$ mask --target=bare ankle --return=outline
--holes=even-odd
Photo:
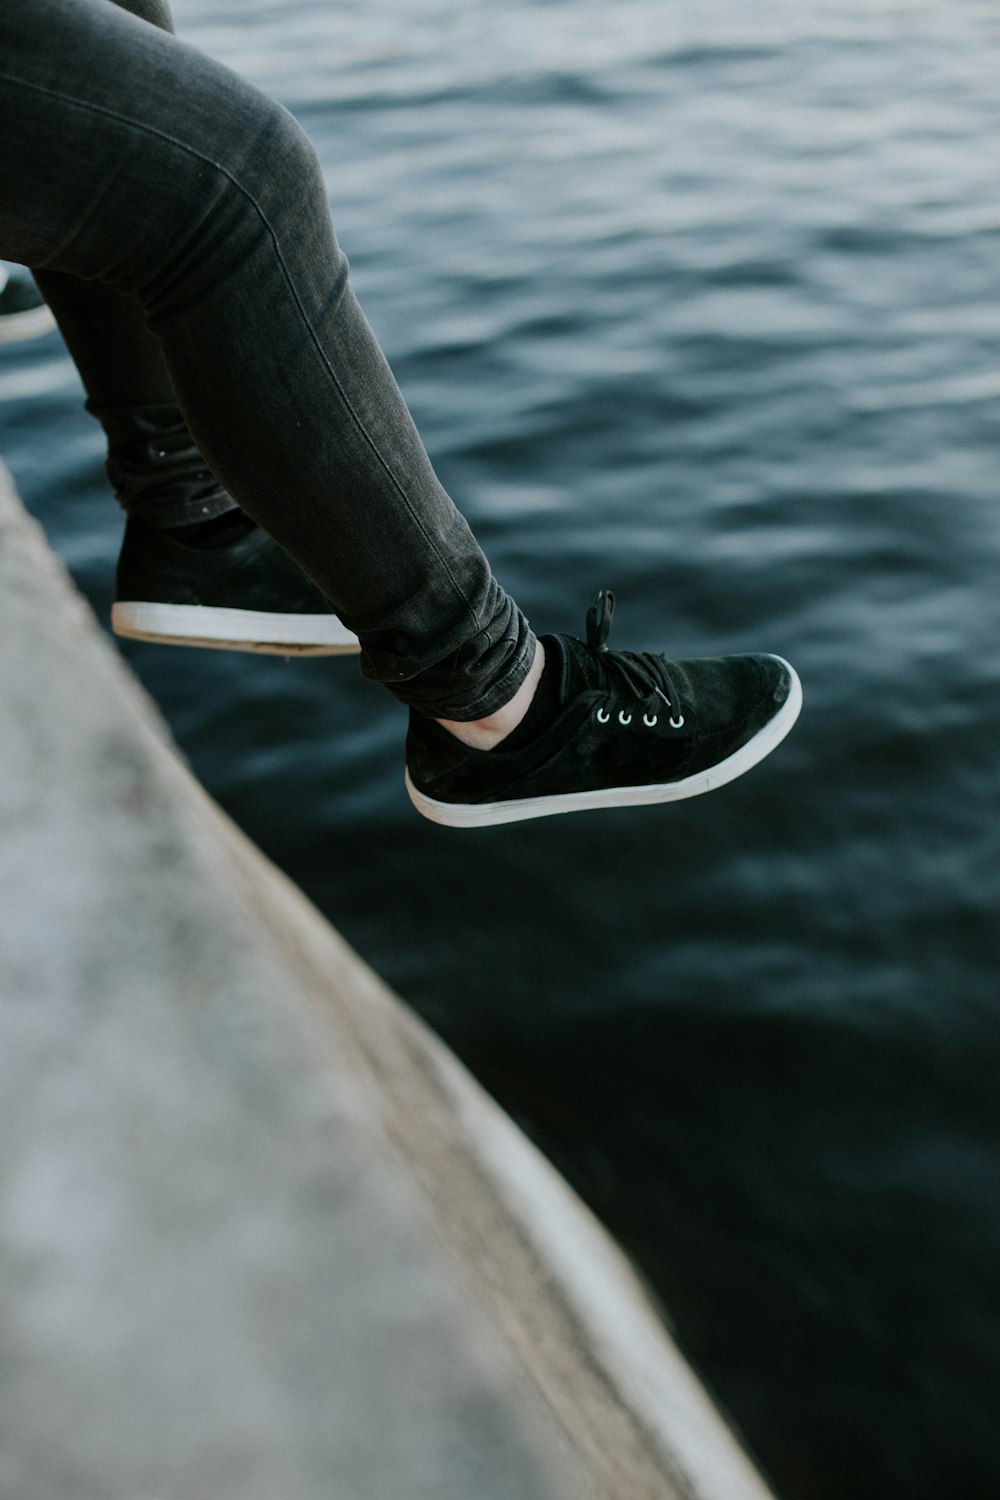
[[[499,709],[489,716],[474,721],[457,721],[437,720],[441,725],[467,746],[479,750],[491,750],[516,728],[528,710],[543,672],[545,661],[544,647],[537,641],[535,655],[527,676],[514,696]]]

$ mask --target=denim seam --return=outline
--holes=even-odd
[[[219,162],[156,127],[135,120],[106,107],[77,99],[45,86],[0,73],[0,79],[58,100],[70,106],[109,118],[123,125],[160,139],[191,157],[212,167],[224,176],[253,207],[269,234],[286,283],[316,352],[341,398],[353,422],[406,507],[407,512],[444,569],[454,591],[478,630],[482,628],[480,620],[453,575],[449,566],[418,516],[405,491],[388,466],[371,436],[351,404],[343,387],[325,354],[300,299],[283,257],[277,235],[266,214],[254,196]]]

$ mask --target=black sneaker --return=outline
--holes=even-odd
[[[191,546],[137,517],[129,517],[117,569],[116,600],[112,608],[112,629],[120,636],[155,642],[290,656],[351,654],[360,651],[359,639],[343,626],[323,594],[281,547],[246,517],[234,540],[211,546]]]
[[[412,711],[406,749],[406,785],[413,804],[430,820],[458,827],[482,826],[586,809],[667,802],[708,792],[743,774],[773,750],[793,727],[802,705],[801,684],[791,665],[774,655],[747,655],[675,661],[650,653],[614,652],[606,649],[615,596],[601,592],[587,619],[587,643],[568,636],[543,636],[547,669],[559,672],[561,708],[535,741],[521,749],[481,751],[468,748],[436,722]]]
[[[55,328],[55,319],[27,273],[9,272],[5,266],[0,266],[0,343],[28,340],[44,335]]]

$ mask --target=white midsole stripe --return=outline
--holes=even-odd
[[[119,601],[113,605],[111,619],[114,632],[124,637],[167,643],[212,646],[276,653],[288,650],[294,653],[336,654],[360,651],[358,638],[333,614],[289,614],[205,606],[168,604],[140,601]]]

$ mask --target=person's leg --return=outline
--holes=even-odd
[[[328,599],[286,553],[242,511],[208,467],[180,411],[158,339],[146,327],[146,313],[138,298],[96,280],[36,268],[34,273],[84,384],[88,411],[102,423],[107,443],[106,472],[127,519],[116,571],[111,624],[116,634],[146,641],[284,655],[354,654],[359,641],[337,618]],[[114,0],[170,31],[168,7],[157,0]]]
[[[101,0],[6,0],[0,12],[0,137],[15,147],[0,157],[0,254],[136,294],[162,347],[175,393],[197,443],[226,489],[312,574],[363,642],[363,669],[411,705],[406,774],[411,797],[426,817],[469,827],[582,808],[667,801],[708,791],[749,769],[785,736],[798,714],[802,694],[794,673],[779,657],[751,656],[684,662],[606,650],[612,598],[603,595],[588,620],[587,639],[545,636],[542,680],[539,646],[515,604],[501,591],[466,524],[436,479],[398,389],[350,290],[346,262],[333,236],[316,156],[289,115],[217,64]]]
[[[111,627],[119,635],[147,641],[284,655],[352,654],[360,649],[357,638],[340,623],[322,592],[271,538],[255,525],[210,471],[180,412],[158,339],[147,328],[146,313],[138,297],[95,280],[37,268],[34,273],[84,383],[87,409],[102,423],[107,443],[106,472],[127,519],[116,571]],[[164,0],[113,0],[117,5],[168,32],[173,28]]]
[[[359,650],[357,638],[342,626],[322,592],[266,534],[260,531],[210,471],[180,412],[158,339],[148,330],[146,313],[138,297],[101,282],[38,267],[33,272],[78,369],[87,395],[87,409],[103,424],[107,445],[106,473],[128,518],[116,572],[111,622],[116,634],[150,641],[292,655],[344,654]],[[162,31],[174,31],[167,0],[111,0],[115,4]]]
[[[311,575],[364,645],[363,669],[402,699],[458,721],[494,712],[513,696],[530,669],[537,646],[524,618],[494,579],[480,548],[434,474],[398,389],[350,289],[345,259],[335,240],[316,156],[290,115],[220,65],[101,0],[7,0],[0,16],[0,130],[12,147],[0,160],[0,251],[47,270],[95,280],[140,299],[191,432],[221,483]]]

